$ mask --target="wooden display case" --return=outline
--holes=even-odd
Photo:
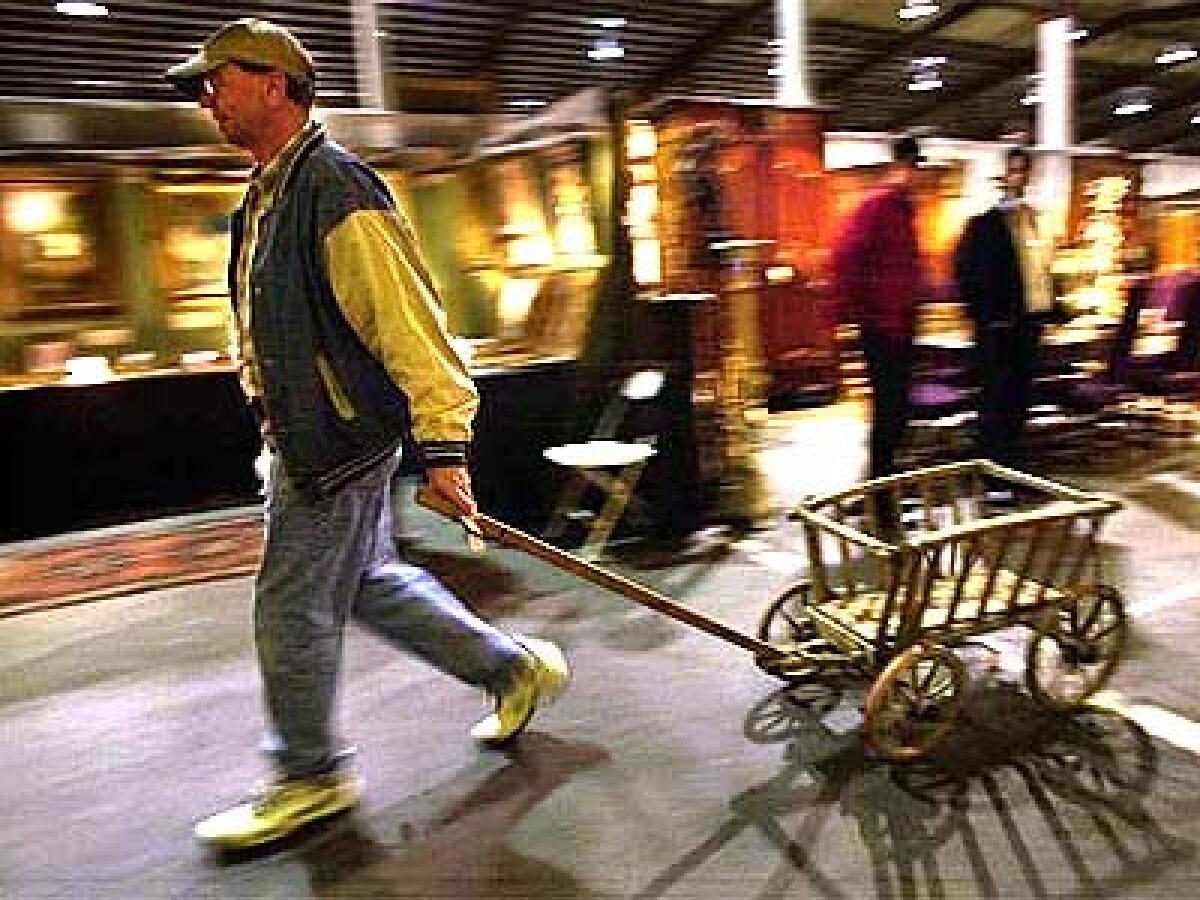
[[[182,182],[177,181],[155,184],[151,191],[151,264],[162,301],[158,319],[164,361],[176,362],[187,353],[193,359],[206,352],[227,357],[233,322],[227,281],[230,246],[230,219],[245,191],[245,181],[212,177]]]
[[[824,110],[678,100],[665,103],[654,111],[660,150],[658,154],[662,202],[663,287],[667,292],[721,292],[720,262],[706,249],[714,239],[728,238],[770,241],[759,254],[759,339],[768,380],[767,395],[782,400],[805,398],[828,399],[836,382],[837,357],[833,329],[821,312],[824,250],[827,245],[830,200],[823,169]],[[696,356],[698,380],[711,379],[727,339],[719,313],[698,322]],[[705,222],[706,213],[696,205],[696,166],[712,165],[718,178],[722,223]],[[707,160],[697,160],[708,140],[718,145]]]

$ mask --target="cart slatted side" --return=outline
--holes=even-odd
[[[1098,535],[1104,517],[1119,507],[1112,499],[1075,490],[982,461],[933,467],[858,485],[855,489],[807,501],[796,512],[804,527],[814,589],[814,620],[838,645],[884,657],[923,638],[952,640],[1031,620],[1044,608],[1099,579]],[[988,503],[986,488],[1000,484],[1028,493],[1029,509],[1002,513]],[[889,525],[878,512],[888,506],[901,512]]]

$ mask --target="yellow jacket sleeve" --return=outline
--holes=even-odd
[[[327,234],[324,245],[330,283],[345,317],[409,400],[414,440],[423,445],[469,442],[471,435],[471,424],[478,407],[478,395],[463,359],[451,343],[436,289],[412,232],[402,215],[390,210],[363,210],[352,213]]]

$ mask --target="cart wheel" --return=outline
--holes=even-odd
[[[944,741],[960,711],[964,700],[967,677],[965,666],[954,654],[943,647],[916,645],[903,652],[889,663],[870,688],[865,705],[865,732],[869,745],[884,758],[895,761],[910,761],[926,755]]]
[[[757,631],[758,638],[785,652],[785,657],[758,657],[755,662],[767,673],[788,682],[802,681],[830,669],[847,669],[849,662],[844,652],[821,636],[805,611],[812,598],[812,582],[805,580],[792,585],[773,600],[760,619]]]
[[[1120,660],[1127,636],[1127,620],[1120,593],[1108,585],[1097,585],[1093,588],[1068,596],[1046,620],[1038,624],[1028,648],[1025,681],[1031,695],[1042,705],[1055,710],[1075,709],[1106,684]]]

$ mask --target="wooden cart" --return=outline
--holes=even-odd
[[[762,669],[789,682],[850,670],[871,680],[865,706],[865,738],[879,755],[899,761],[921,758],[946,738],[963,704],[968,675],[954,648],[981,634],[1021,625],[1031,628],[1025,681],[1035,699],[1053,709],[1076,708],[1106,683],[1119,661],[1128,629],[1121,595],[1100,581],[1099,532],[1104,519],[1119,508],[1118,501],[977,460],[931,467],[868,482],[803,502],[793,516],[803,524],[812,577],[788,588],[767,606],[755,636],[744,634],[648,588],[483,515],[461,522],[472,540],[488,539],[527,553],[668,616],[752,652]],[[417,500],[432,509],[458,519],[446,505],[422,491]],[[996,502],[1001,493],[1015,498],[1021,507],[1014,511]]]
[[[1033,697],[1047,708],[1067,710],[1078,706],[1105,684],[1119,662],[1128,629],[1119,592],[1102,583],[1098,536],[1104,519],[1121,505],[1111,497],[1082,491],[980,460],[927,467],[803,501],[794,515],[803,525],[811,576],[778,596],[762,616],[757,637],[786,652],[782,657],[759,660],[765,669],[783,678],[801,678],[827,667],[853,668],[872,679],[864,708],[866,738],[879,754],[895,760],[913,759],[928,753],[946,737],[963,703],[968,671],[953,649],[974,637],[1014,626],[1031,628],[1024,681]]]

